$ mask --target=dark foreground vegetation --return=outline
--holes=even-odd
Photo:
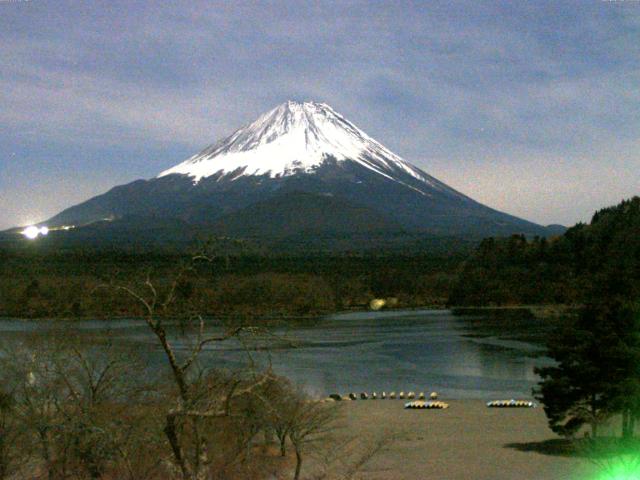
[[[298,478],[311,445],[321,448],[335,427],[338,415],[336,406],[310,400],[286,381],[267,372],[229,372],[195,366],[185,370],[183,376],[148,371],[134,353],[116,345],[103,345],[109,340],[101,339],[94,349],[79,344],[98,340],[82,337],[72,342],[67,340],[47,341],[37,340],[6,352],[2,362],[0,397],[0,479],[113,479],[126,480],[167,479],[249,479],[272,478],[286,473],[286,478]]]

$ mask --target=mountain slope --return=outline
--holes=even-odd
[[[396,223],[386,218],[377,211],[350,203],[342,198],[299,191],[294,191],[277,195],[257,204],[253,204],[223,217],[214,224],[215,230],[223,234],[232,236],[280,239],[290,236],[308,235],[313,236],[321,235],[372,234],[383,232],[398,232],[403,229]]]
[[[194,156],[148,180],[141,180],[117,187],[104,194],[62,212],[49,220],[46,225],[81,225],[106,219],[119,219],[127,217],[174,217],[190,224],[216,226],[223,231],[224,217],[236,235],[272,231],[275,227],[255,225],[269,218],[290,219],[279,227],[292,234],[296,224],[300,234],[308,230],[304,221],[295,221],[307,215],[295,202],[269,201],[275,198],[285,199],[294,192],[307,194],[305,202],[317,201],[315,211],[320,212],[327,198],[336,198],[343,202],[342,217],[324,223],[319,216],[315,222],[329,232],[340,223],[342,235],[348,230],[362,231],[358,216],[365,212],[387,228],[392,225],[400,231],[421,232],[426,234],[478,236],[518,234],[545,235],[548,231],[543,227],[484,206],[455,190],[404,160],[368,136],[326,104],[286,102]],[[233,214],[260,204],[260,216],[240,212],[232,221]],[[282,211],[266,212],[269,208]]]

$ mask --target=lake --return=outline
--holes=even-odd
[[[368,391],[392,391],[439,392],[441,397],[458,399],[531,398],[531,390],[539,380],[533,371],[534,366],[549,365],[551,360],[542,356],[544,349],[530,339],[539,339],[547,328],[525,311],[485,311],[456,314],[447,310],[416,310],[410,311],[363,312],[331,315],[311,322],[301,322],[274,330],[276,341],[271,347],[268,356],[275,372],[288,377],[314,395]],[[106,332],[122,341],[133,345],[149,357],[151,365],[162,366],[162,353],[142,320],[84,321],[65,323],[3,319],[0,323],[0,334],[5,342],[11,343],[32,333],[61,328],[72,332],[100,334]],[[246,351],[236,343],[208,346],[202,357],[202,364],[234,368],[246,361]],[[174,341],[177,348],[186,350],[189,341],[176,334]],[[267,361],[265,353],[256,353],[254,358],[263,363]]]

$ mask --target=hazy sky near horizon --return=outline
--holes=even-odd
[[[0,229],[39,221],[118,184],[153,177],[287,99],[324,101],[388,148],[456,189],[489,206],[543,224],[588,221],[593,211],[640,193],[640,0],[518,1],[373,1],[265,2],[0,0]]]

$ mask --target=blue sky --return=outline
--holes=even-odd
[[[0,228],[37,222],[120,183],[152,177],[287,99],[325,101],[387,147],[451,186],[488,205],[536,222],[571,224],[589,219],[594,210],[640,193],[640,0],[382,2],[265,2],[0,0]]]

